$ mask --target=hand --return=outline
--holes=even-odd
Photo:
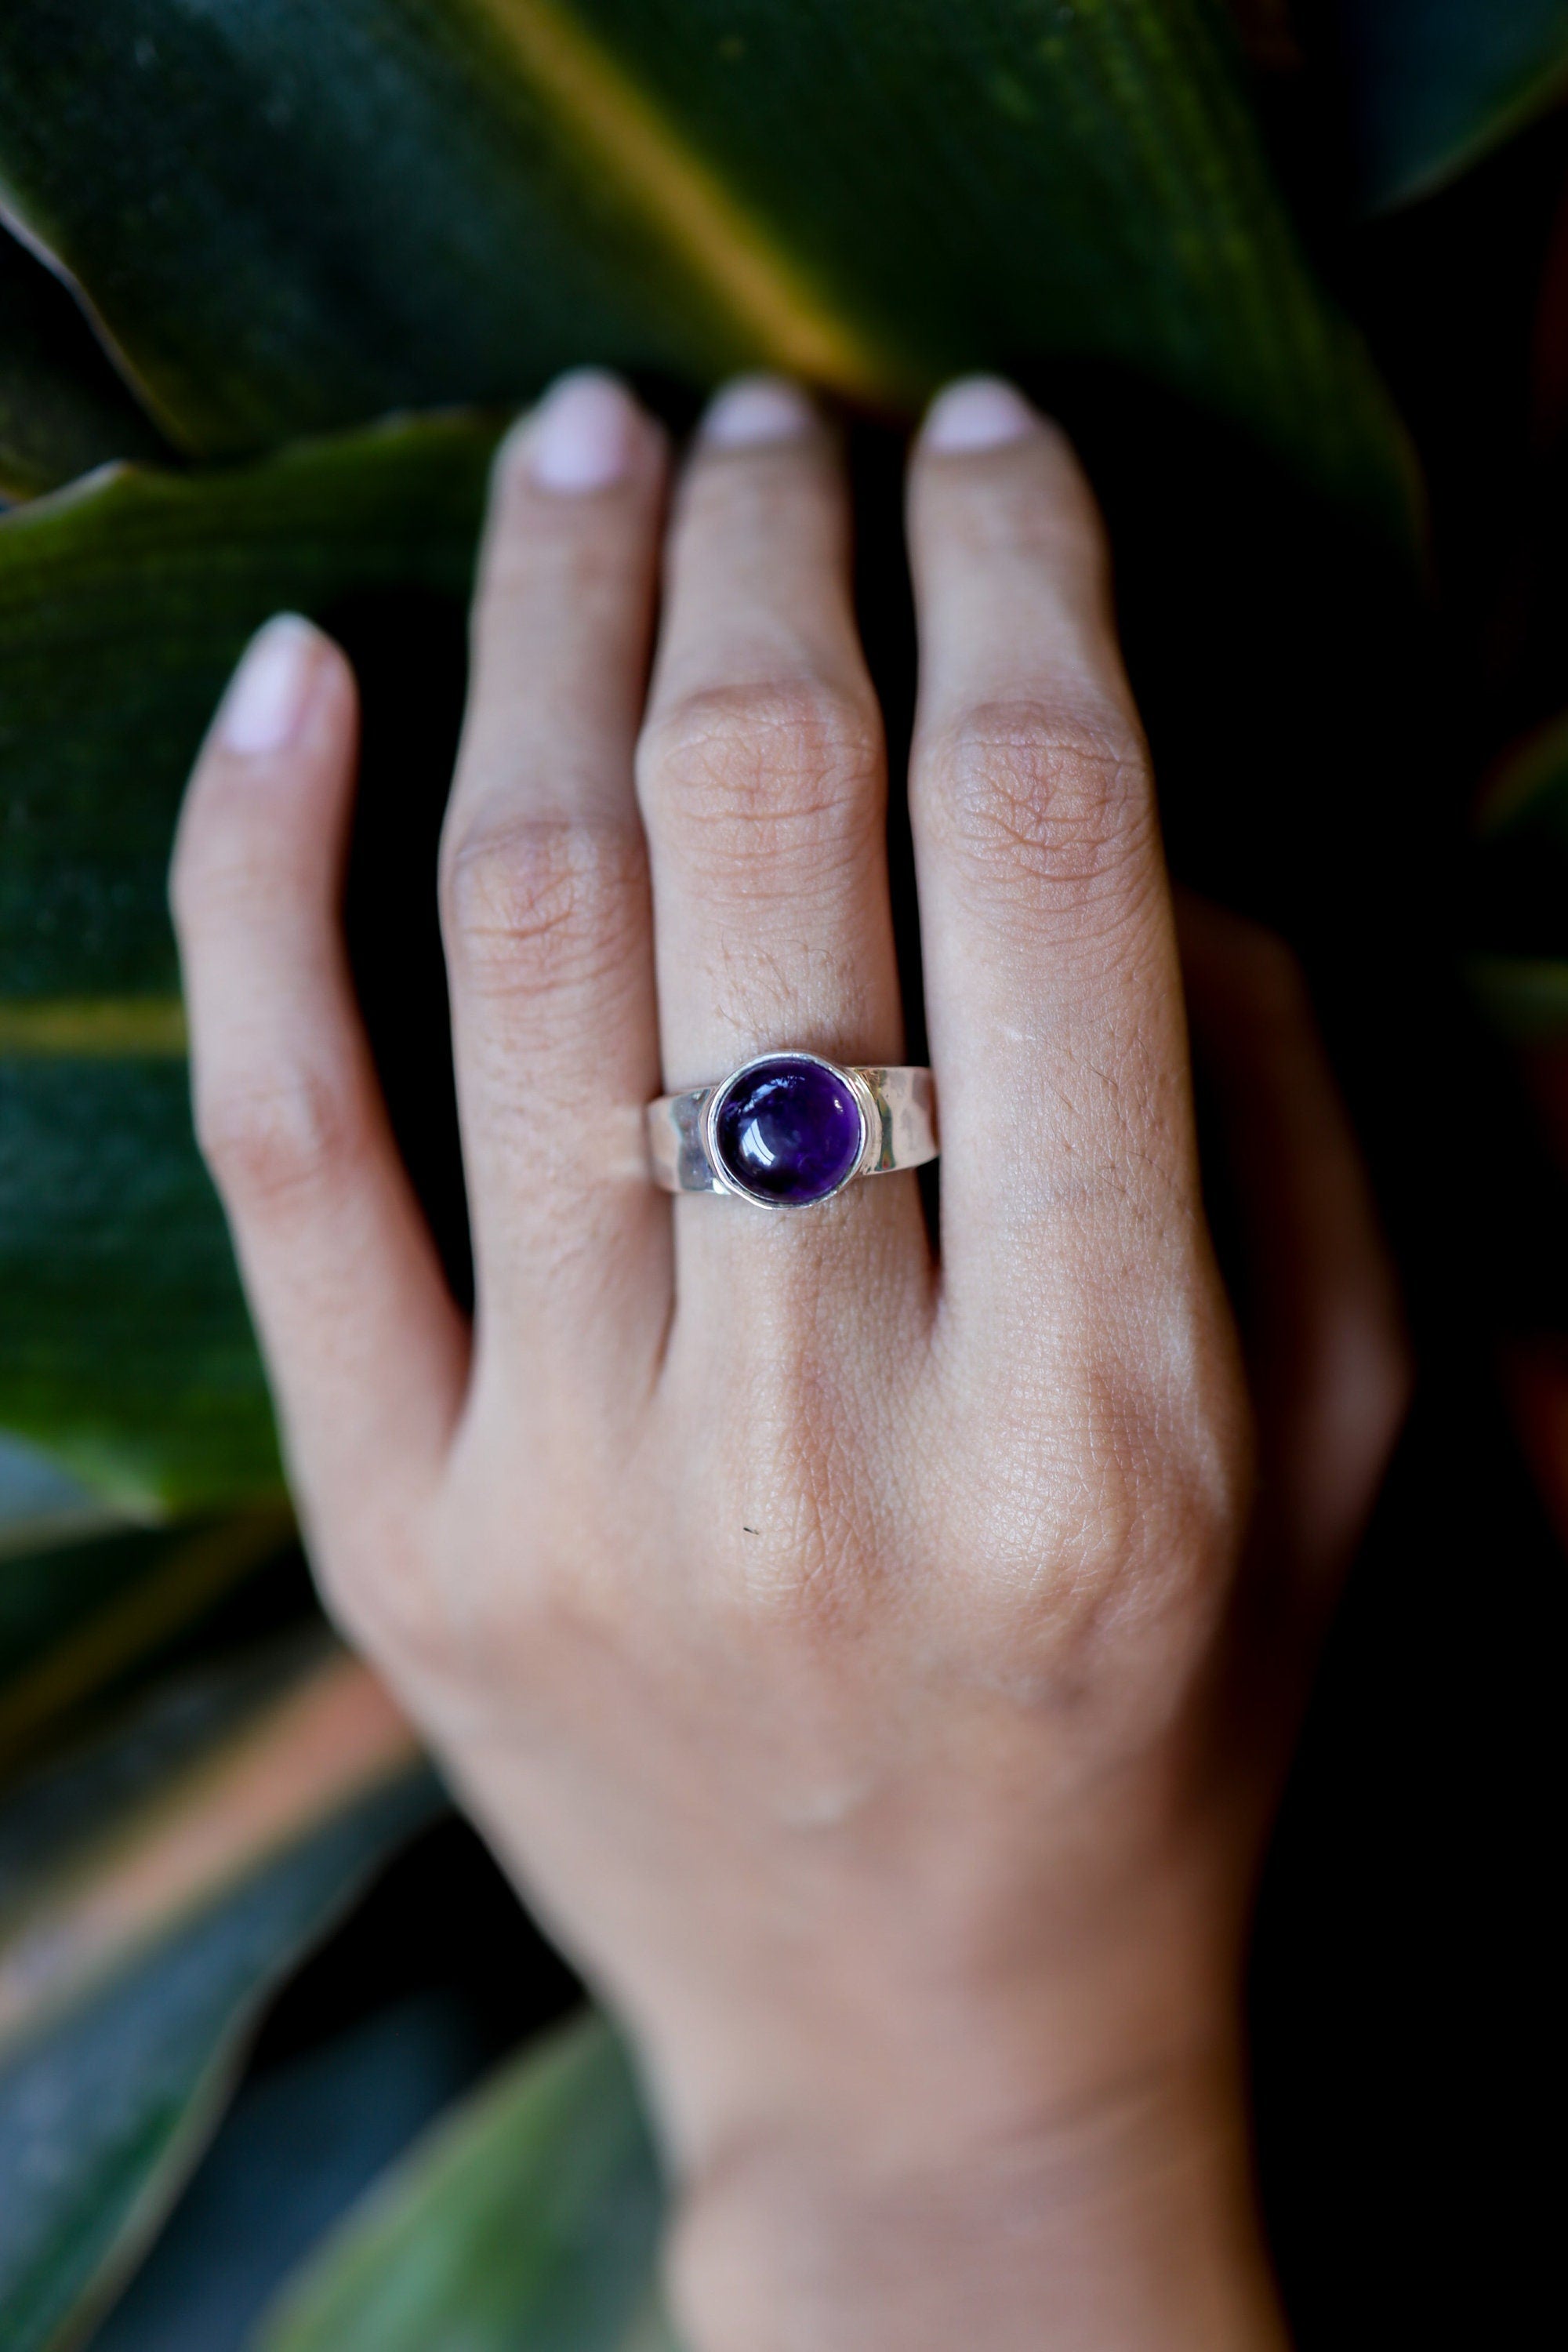
[[[1214,1259],[1200,1192],[1177,938],[1144,746],[1115,642],[1105,546],[1091,495],[1062,436],[1003,384],[960,384],[935,406],[910,467],[921,677],[910,790],[942,1154],[936,1254],[911,1175],[879,1176],[795,1215],[652,1190],[642,1160],[642,1106],[784,1045],[859,1064],[900,1060],[879,716],[851,615],[847,496],[833,434],[787,385],[745,382],[711,410],[667,509],[665,438],[609,379],[566,378],[501,452],[483,560],[470,704],[445,834],[442,891],[479,1304],[472,1334],[453,1307],[393,1147],[348,977],[338,908],[353,778],[354,688],[336,648],[290,619],[258,640],[202,755],[182,823],[174,888],[191,1003],[197,1129],[225,1199],[276,1389],[292,1479],[327,1603],[401,1694],[530,1900],[630,2026],[646,2064],[681,2197],[672,2278],[692,2352],[1268,2347],[1284,2341],[1249,2189],[1237,1993],[1251,1890],[1319,1634],[1405,1407],[1399,1313],[1356,1155],[1285,951],[1214,909],[1187,908],[1188,973],[1256,1242],[1247,1367]]]

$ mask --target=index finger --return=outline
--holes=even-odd
[[[1091,493],[1064,437],[1008,385],[981,378],[952,387],[932,410],[911,466],[910,533],[920,634],[920,688],[910,782],[929,1024],[942,1133],[942,1259],[947,1286],[976,1282],[1000,1302],[1020,1297],[1019,1275],[1072,1266],[1084,1224],[1197,1200],[1189,1078],[1173,919],[1147,753],[1116,643],[1104,534]]]

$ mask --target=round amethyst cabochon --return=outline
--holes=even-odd
[[[828,1197],[853,1172],[864,1149],[864,1125],[859,1105],[847,1082],[832,1068],[804,1057],[780,1055],[757,1062],[731,1083],[721,1099],[714,1122],[714,1141],[721,1172],[745,1192],[780,1206],[804,1206]]]

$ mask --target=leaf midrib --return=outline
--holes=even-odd
[[[875,345],[833,305],[650,99],[592,36],[551,0],[476,0],[540,100],[597,169],[620,187],[642,219],[656,224],[669,249],[753,342],[759,361],[874,405],[904,405],[919,396],[921,383],[910,361]]]

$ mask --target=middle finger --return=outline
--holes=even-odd
[[[850,508],[836,440],[805,397],[783,382],[752,378],[731,387],[707,415],[680,488],[668,551],[664,621],[637,771],[652,874],[664,1085],[672,1091],[715,1081],[754,1054],[795,1046],[850,1065],[899,1061],[903,1038],[885,855],[886,771],[879,711],[859,644],[850,593]],[[802,1214],[769,1215],[736,1200],[706,1196],[678,1205],[678,1250],[711,1266],[732,1266],[731,1251],[772,1247],[792,1260],[807,1242],[814,1254],[920,1219],[915,1188],[905,1178],[879,1177]]]

